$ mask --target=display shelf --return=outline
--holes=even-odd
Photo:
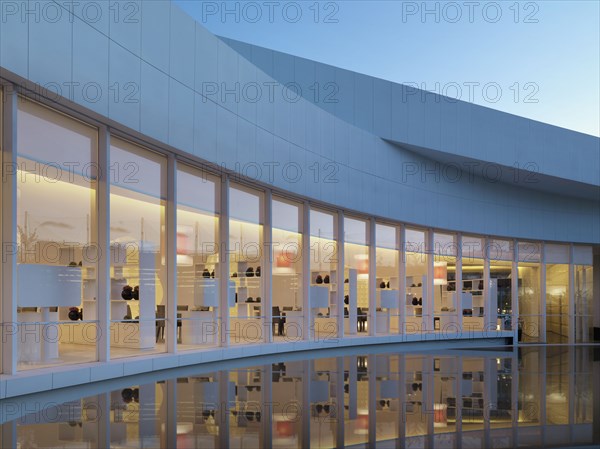
[[[260,262],[236,261],[238,262],[230,262],[230,276],[235,279],[255,279],[260,280],[261,276],[256,275],[257,268],[261,268],[261,275],[262,273],[262,268]],[[247,270],[252,267],[252,276],[248,276]]]
[[[383,289],[381,286],[382,281],[386,285],[385,289],[390,289],[394,290],[395,289],[399,289],[399,281],[398,277],[392,276],[388,277],[377,277],[376,280],[376,284],[377,288]]]
[[[486,291],[485,290],[484,280],[480,278],[463,280],[463,287],[462,292],[467,294],[462,296],[462,312],[463,316],[482,317],[484,316],[484,305]],[[489,294],[492,294],[491,290]]]
[[[453,291],[443,291],[441,296],[441,300],[437,301],[438,297],[434,303],[434,313],[437,315],[441,315],[458,314],[457,305],[457,292]]]
[[[357,278],[357,307],[364,308],[368,308],[369,304],[369,291],[368,278]]]
[[[43,338],[44,325],[40,324],[30,324],[26,326],[19,325],[18,330],[17,348],[18,360],[19,363],[34,363],[43,360],[50,360],[58,358],[58,341]],[[58,320],[58,312],[49,312],[50,307],[43,307],[34,312],[21,312],[17,313],[17,317],[19,324],[26,323],[38,323]]]
[[[110,313],[110,317],[111,321],[123,320],[127,313],[127,307],[129,303],[133,303],[135,301],[129,301],[121,299],[119,300],[111,300]],[[83,316],[85,321],[94,321],[98,319],[97,314],[97,300],[83,300]]]
[[[294,310],[301,306],[302,299],[300,296],[300,274],[296,273],[288,273],[274,272],[272,278],[273,306],[282,309],[285,307],[292,307]]]
[[[237,318],[243,319],[260,317],[262,308],[260,303],[237,303]]]
[[[190,265],[177,265],[177,282],[178,304],[183,305],[187,305],[192,310],[197,310],[208,307],[219,307],[219,281],[218,277],[219,269],[219,264],[216,262],[196,262],[194,259]],[[205,257],[203,256],[195,256],[194,258]]]
[[[324,270],[320,270],[316,271],[311,271],[310,280],[311,284],[316,285],[324,285],[328,286],[331,291],[337,291],[337,286],[336,282],[337,278],[337,273],[335,270],[331,271]],[[317,283],[318,276],[321,276],[322,283]],[[329,276],[329,282],[326,282],[326,277]]]
[[[349,282],[344,284],[344,297],[348,299],[348,304],[344,304],[348,311],[347,316],[345,312],[344,328],[345,333],[355,334],[357,331],[358,320],[357,313],[357,308],[359,307],[358,300],[359,289],[358,276],[358,271],[353,268],[348,268],[347,271],[346,276]]]
[[[148,349],[155,347],[156,311],[156,263],[157,253],[143,250],[145,242],[140,242],[136,245],[111,245],[111,272],[110,314],[114,333],[111,337],[111,345],[117,347]],[[120,296],[124,285],[139,286],[139,300],[125,300]],[[130,311],[132,319],[139,322],[123,322],[124,318]],[[85,306],[92,304],[84,301],[84,316],[88,319],[86,315]],[[136,250],[128,249],[135,246]],[[93,307],[88,307],[92,313]]]
[[[427,301],[426,295],[427,291],[425,287],[427,280],[427,275],[419,275],[415,276],[407,276],[406,281],[406,299],[405,303],[406,309],[406,317],[422,317],[423,313],[423,309]],[[413,304],[414,297],[418,300],[420,304]]]

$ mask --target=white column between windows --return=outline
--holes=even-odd
[[[461,336],[464,331],[463,326],[463,311],[462,292],[463,288],[462,275],[462,233],[457,233],[455,237],[456,249],[457,252],[456,257],[455,280],[455,284],[456,302],[455,306],[456,310],[455,312],[457,316],[458,330],[461,334]]]
[[[368,226],[368,237],[367,241],[368,245],[368,268],[369,272],[368,285],[368,289],[369,299],[368,297],[369,311],[368,330],[370,336],[375,336],[377,332],[377,313],[376,309],[377,301],[377,286],[376,279],[377,275],[376,266],[376,225],[375,220],[372,216],[367,224]]]
[[[546,267],[545,244],[544,242],[540,242],[540,294],[538,311],[539,315],[538,317],[539,337],[541,343],[546,343]]]
[[[343,338],[344,334],[344,283],[345,279],[344,275],[345,263],[344,257],[345,247],[344,243],[345,239],[344,232],[344,214],[342,211],[338,211],[337,218],[337,279],[337,285],[336,304],[337,316],[336,320],[337,324],[337,334],[338,338]]]
[[[310,286],[311,280],[310,276],[311,256],[312,258],[310,243],[311,245],[310,231],[310,205],[306,200],[303,205],[302,212],[302,276],[301,280],[302,286],[302,303],[303,317],[302,338],[306,341],[314,339],[313,331],[315,324],[313,321],[313,315],[310,300]]]
[[[511,319],[513,334],[513,344],[518,344],[519,316],[519,309],[518,284],[519,276],[518,267],[519,253],[518,242],[515,238],[513,241],[513,255],[511,273],[511,297],[512,319]]]
[[[406,228],[404,224],[400,224],[396,229],[396,245],[398,249],[398,272],[399,280],[398,284],[399,292],[398,304],[399,304],[398,314],[399,326],[399,334],[405,334],[406,310],[406,303],[407,299],[406,290],[406,259],[405,242]]]
[[[262,298],[263,310],[262,315],[265,321],[262,326],[263,332],[263,342],[268,343],[273,342],[273,327],[272,310],[273,302],[272,279],[273,258],[272,217],[272,195],[271,190],[267,189],[264,194],[263,210],[264,214],[262,233],[262,240],[261,251],[263,251],[261,275],[262,289]]]
[[[218,313],[219,345],[225,347],[229,346],[230,340],[229,299],[229,280],[230,276],[229,269],[229,259],[230,261],[229,244],[229,179],[226,174],[221,177],[220,190],[220,200],[219,239],[220,243],[219,248],[220,253],[219,262],[219,288],[220,292]]]
[[[97,309],[98,325],[97,357],[100,362],[110,361],[110,343],[111,329],[110,314],[111,310],[110,293],[110,267],[111,263],[110,256],[110,142],[110,131],[105,127],[99,128],[98,157],[97,204],[97,214],[98,218],[97,235],[98,243],[97,278],[96,282],[98,291],[96,305]]]
[[[17,109],[18,96],[11,84],[10,89],[5,88],[3,92],[2,113],[2,174],[3,180],[1,190],[2,199],[1,218],[2,240],[3,244],[2,253],[2,307],[2,373],[10,375],[17,373],[18,349],[17,345],[19,332],[17,312],[17,254],[19,249],[17,245]]]
[[[177,315],[177,205],[177,161],[173,154],[169,154],[167,162],[167,193],[166,216],[166,262],[167,282],[166,305],[166,321],[165,325],[166,337],[166,350],[170,353],[176,353],[178,340]]]
[[[576,304],[575,303],[575,277],[574,254],[574,245],[570,243],[569,250],[568,281],[568,302],[569,300],[568,309],[569,320],[568,333],[568,344],[574,344],[575,342]],[[583,329],[584,332],[588,332],[588,329]]]
[[[434,302],[435,298],[434,291],[434,254],[435,250],[434,245],[434,232],[432,228],[425,230],[425,249],[427,281],[425,290],[426,296],[423,301],[423,317],[422,332],[428,332],[433,331],[433,326]]]
[[[483,263],[484,303],[484,336],[494,336],[496,332],[497,313],[497,297],[492,299],[491,288],[490,263],[489,239],[487,237],[483,239]]]

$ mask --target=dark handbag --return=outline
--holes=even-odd
[[[127,300],[129,300],[133,299],[133,289],[131,286],[127,285],[125,286],[124,286],[122,291],[121,294],[122,299]]]

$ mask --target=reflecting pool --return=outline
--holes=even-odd
[[[276,359],[260,358],[167,371],[2,401],[1,447],[34,448],[228,448],[329,448],[333,447],[378,448],[484,448],[597,446],[600,441],[600,346],[558,346],[406,352],[399,346],[355,348],[348,352],[304,354],[282,355]]]

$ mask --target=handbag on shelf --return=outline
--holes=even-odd
[[[132,300],[133,298],[133,289],[131,286],[127,285],[125,285],[122,290],[121,295],[122,299],[127,300]]]

